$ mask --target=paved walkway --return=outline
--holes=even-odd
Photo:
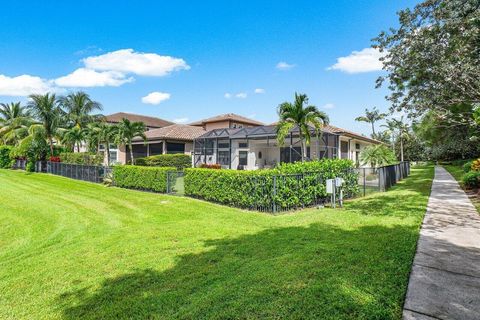
[[[480,319],[480,217],[464,192],[460,188],[454,178],[443,167],[435,167],[435,174],[426,214],[421,231],[413,266],[404,307],[404,319]]]

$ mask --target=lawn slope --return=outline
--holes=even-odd
[[[196,319],[254,318],[325,319],[400,319],[403,300],[420,227],[430,190],[433,167],[412,169],[412,176],[388,192],[348,202],[343,210],[314,209],[278,216],[243,211],[196,200],[107,187],[48,175],[0,170],[0,319],[117,319],[121,318]]]

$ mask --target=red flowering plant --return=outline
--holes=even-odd
[[[51,156],[49,159],[50,162],[61,162],[61,160],[59,156]]]

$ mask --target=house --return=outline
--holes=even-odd
[[[219,128],[211,130],[194,140],[194,167],[203,164],[219,164],[226,168],[251,170],[274,167],[278,162],[293,162],[301,160],[301,145],[297,127],[292,130],[282,146],[277,143],[276,124],[235,128]],[[322,134],[317,138],[312,127],[312,138],[306,152],[309,159],[333,158],[351,159],[359,165],[359,153],[368,145],[381,143],[375,140],[347,130],[330,125],[326,125],[322,130]]]
[[[134,158],[144,157],[154,155],[172,153],[182,153],[191,154],[193,151],[193,140],[206,132],[202,127],[178,124],[160,118],[129,113],[120,112],[105,116],[105,122],[113,124],[118,123],[125,118],[133,122],[143,122],[147,129],[145,133],[146,141],[139,137],[133,139],[132,143],[132,147]],[[112,143],[110,146],[110,151],[111,163],[119,163],[124,164],[130,162],[130,151],[128,146],[122,145],[118,146]],[[99,151],[104,152],[106,147],[101,145]]]
[[[239,128],[247,128],[256,126],[260,126],[264,125],[264,123],[251,119],[245,117],[237,114],[232,113],[228,113],[211,117],[206,119],[200,120],[189,124],[189,125],[203,127],[204,130],[208,131],[221,128],[230,128],[234,129]]]

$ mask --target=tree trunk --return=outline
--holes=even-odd
[[[109,145],[109,141],[106,141],[106,148],[107,162],[107,166],[110,166],[110,158]]]
[[[131,159],[131,165],[134,165],[134,161],[133,150],[131,142],[129,142],[129,146]]]
[[[402,162],[404,161],[404,157],[403,142],[403,136],[400,137],[401,149],[401,160]]]
[[[80,153],[80,143],[77,143],[76,146],[77,148],[77,152]]]
[[[53,144],[53,140],[51,136],[48,137],[50,148],[50,156],[53,156],[54,154]]]
[[[373,121],[371,122],[372,128],[372,136],[375,137],[375,131],[374,122]]]
[[[303,135],[302,135],[300,127],[299,128],[299,135],[301,151],[301,162],[304,162],[305,157],[304,150],[305,150],[304,148],[303,139]]]

